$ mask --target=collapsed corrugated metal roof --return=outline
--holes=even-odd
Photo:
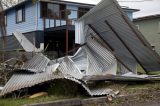
[[[90,30],[91,29],[101,37],[115,56],[117,60],[127,67],[130,71],[135,71],[132,68],[134,64],[140,64],[143,69],[147,72],[153,72],[160,71],[160,58],[156,52],[152,50],[150,45],[143,36],[133,24],[127,17],[122,10],[118,4],[116,0],[102,0],[102,2],[101,2],[85,15],[80,19],[78,21],[76,25],[76,43],[82,44],[86,42],[86,40],[90,34],[88,34]]]
[[[62,74],[63,70],[60,70],[60,72],[55,74],[52,72],[56,70],[53,70],[53,68],[47,68],[52,66],[48,66],[44,72],[40,73],[21,72],[18,72],[14,74],[4,87],[1,93],[0,92],[0,96],[7,95],[5,94],[11,93],[18,90],[22,90],[20,89],[31,87],[36,85],[39,84],[49,81],[55,80],[57,79],[66,80],[66,79],[74,82],[79,84],[87,91],[88,95],[92,96],[103,95],[110,94],[114,92],[110,89],[106,88],[94,88],[90,89],[85,82],[75,79],[73,76],[70,76],[70,73],[66,74]],[[67,69],[65,68],[64,68],[65,70]]]
[[[50,60],[51,59],[49,59],[45,56],[43,54],[39,53],[40,54],[35,55],[32,59],[27,62],[22,66],[21,70],[27,70],[33,72],[37,72],[35,73],[40,72],[46,71],[45,70],[45,69],[47,66]]]
[[[140,76],[136,74],[136,67],[138,63],[148,72],[153,71],[160,71],[159,57],[154,51],[150,50],[150,46],[146,40],[141,35],[133,26],[124,15],[119,6],[115,0],[104,0],[83,17],[78,21],[76,28],[77,39],[77,43],[81,44],[85,43],[85,45],[80,48],[74,56],[63,57],[59,59],[50,61],[48,58],[41,54],[38,54],[25,64],[25,65],[21,68],[27,70],[22,73],[15,73],[12,77],[7,83],[2,91],[0,95],[2,96],[4,95],[20,89],[33,86],[40,83],[56,79],[67,79],[75,82],[81,85],[91,96],[108,94],[112,92],[112,90],[105,88],[96,89],[92,88],[89,88],[86,82],[91,80],[95,81],[104,80],[110,80],[114,79],[123,80],[153,80],[156,78],[160,78],[159,76]],[[121,73],[117,75],[118,69]],[[55,75],[57,71],[61,74]],[[128,71],[132,71],[129,74]],[[117,65],[120,64],[120,67]]]
[[[85,82],[86,81],[81,80],[84,76],[99,75],[104,75],[111,74],[116,75],[117,63],[115,57],[106,49],[91,37],[89,37],[88,40],[88,44],[79,49],[77,53],[73,56],[64,57],[57,60],[51,61],[41,53],[36,55],[32,59],[25,63],[23,67],[21,68],[26,71],[22,71],[23,73],[14,74],[11,78],[7,83],[1,93],[1,95],[4,95],[23,88],[30,87],[34,86],[43,82],[50,81],[56,79],[68,79],[75,82],[79,84],[87,91],[89,95],[93,96],[98,95],[103,95],[107,94],[111,92],[111,90],[106,88],[96,89],[98,88],[92,88],[90,89]],[[84,60],[86,61],[86,64],[81,64],[84,65],[82,69],[79,63],[79,65],[77,64],[82,61],[80,60],[82,59],[76,59],[82,56],[84,56]],[[55,74],[57,70],[60,74],[61,73],[60,75],[54,75],[54,72]]]

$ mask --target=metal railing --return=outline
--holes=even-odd
[[[64,9],[66,10],[62,10],[53,14],[54,13],[51,13],[47,12],[47,16],[43,16],[43,27],[44,31],[46,29],[53,28],[54,31],[56,27],[58,27],[66,25],[75,25],[76,20],[82,16],[89,11],[72,10],[70,9]]]

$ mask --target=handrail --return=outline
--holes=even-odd
[[[69,25],[75,25],[75,21],[79,18],[78,15],[80,13],[85,13],[89,11],[85,11],[70,9],[65,9],[60,11],[53,13],[55,14],[47,14],[47,16],[43,16],[43,24],[44,30],[48,28],[53,28],[55,31],[56,26],[57,27],[57,21],[59,21],[59,25],[58,26]],[[71,16],[72,12],[78,12],[76,13],[77,17],[76,15],[77,18],[74,17],[74,18],[69,17],[70,14]],[[62,24],[65,20],[66,24]],[[48,27],[46,27],[47,24]]]

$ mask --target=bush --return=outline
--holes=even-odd
[[[51,83],[49,88],[48,89],[48,94],[51,95],[56,95],[71,96],[75,96],[79,95],[80,91],[79,93],[79,85],[74,82],[67,80],[56,80]]]

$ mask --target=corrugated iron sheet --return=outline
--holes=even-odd
[[[135,64],[140,64],[147,72],[160,71],[160,56],[152,50],[150,45],[147,41],[143,36],[123,12],[123,11],[116,1],[117,0],[102,0],[102,2],[101,2],[85,15],[80,19],[77,21],[76,34],[77,42],[81,44],[86,43],[86,37],[87,39],[89,35],[90,36],[89,30],[90,28],[94,30],[94,32],[98,33],[101,38],[112,48],[112,52],[113,52],[117,59],[121,60],[125,65],[131,69],[133,69],[133,66],[135,66]],[[87,28],[87,33],[86,31]],[[81,31],[83,32],[78,32]]]
[[[79,69],[70,58],[66,57],[65,57],[63,62],[62,62],[58,68],[64,75],[69,75],[73,77],[73,78],[82,79],[84,75],[83,74]]]
[[[88,62],[89,60],[88,66],[88,70],[87,75],[101,75],[99,74],[104,75],[109,74],[116,75],[117,71],[117,61],[112,53],[110,52],[99,43],[93,38],[92,37],[88,37],[87,42],[87,46],[88,47],[84,48],[87,52],[88,56]],[[92,74],[90,73],[94,72],[94,74]]]
[[[4,87],[4,88],[1,93],[0,95],[2,96],[6,94],[10,93],[14,91],[19,90],[23,88],[31,87],[41,83],[56,79],[61,79],[65,77],[57,75],[50,74],[45,72],[46,73],[35,73],[37,74],[33,73],[32,74],[26,73],[24,74],[20,73],[14,74]]]
[[[150,50],[150,46],[144,38],[126,17],[118,4],[115,0],[104,0],[94,8],[79,20],[78,20],[76,28],[76,34],[77,42],[82,43],[86,43],[86,45],[81,48],[74,56],[63,57],[59,59],[51,61],[48,58],[41,54],[35,56],[22,67],[22,70],[27,70],[27,72],[19,73],[14,74],[10,80],[9,80],[0,94],[1,96],[26,87],[31,87],[44,82],[57,79],[67,79],[75,82],[79,84],[87,91],[89,95],[94,96],[104,95],[112,93],[112,90],[105,88],[89,88],[85,81],[89,81],[110,80],[114,80],[118,79],[123,80],[142,80],[150,78],[160,78],[156,76],[142,78],[139,76],[135,77],[130,76],[126,74],[126,76],[116,76],[117,68],[117,62],[116,58],[120,60],[127,66],[134,71],[137,63],[138,63],[149,72],[152,71],[160,71],[160,63],[159,65],[160,58],[154,51]],[[61,74],[55,75],[53,74],[58,66],[58,70]],[[111,52],[107,51],[111,48]],[[25,48],[29,51],[28,47]],[[85,62],[82,65],[81,62]],[[105,76],[109,74],[111,76]],[[30,48],[34,49],[33,47]]]
[[[32,59],[27,62],[22,66],[21,70],[24,69],[22,70],[27,70],[31,72],[37,72],[35,73],[40,72],[46,71],[45,70],[45,69],[47,66],[50,60],[45,56],[43,54],[39,53],[40,54],[35,55]]]
[[[80,81],[76,79],[71,76],[67,75],[68,76],[58,75],[54,75],[50,73],[46,73],[30,74],[24,74],[16,73],[18,74],[14,74],[12,77],[7,83],[0,94],[0,96],[7,95],[5,94],[11,93],[15,91],[19,90],[23,88],[26,88],[34,86],[41,83],[49,81],[58,79],[62,79],[65,80],[65,79],[73,81],[76,83],[80,84],[84,89],[85,90],[87,91],[88,95],[92,96],[96,96],[105,95],[109,94],[113,92],[112,90],[107,88],[99,89],[100,88],[91,90],[90,89],[87,85]]]
[[[41,51],[37,49],[25,36],[21,33],[17,31],[16,31],[13,33],[18,41],[26,52],[39,52]]]

